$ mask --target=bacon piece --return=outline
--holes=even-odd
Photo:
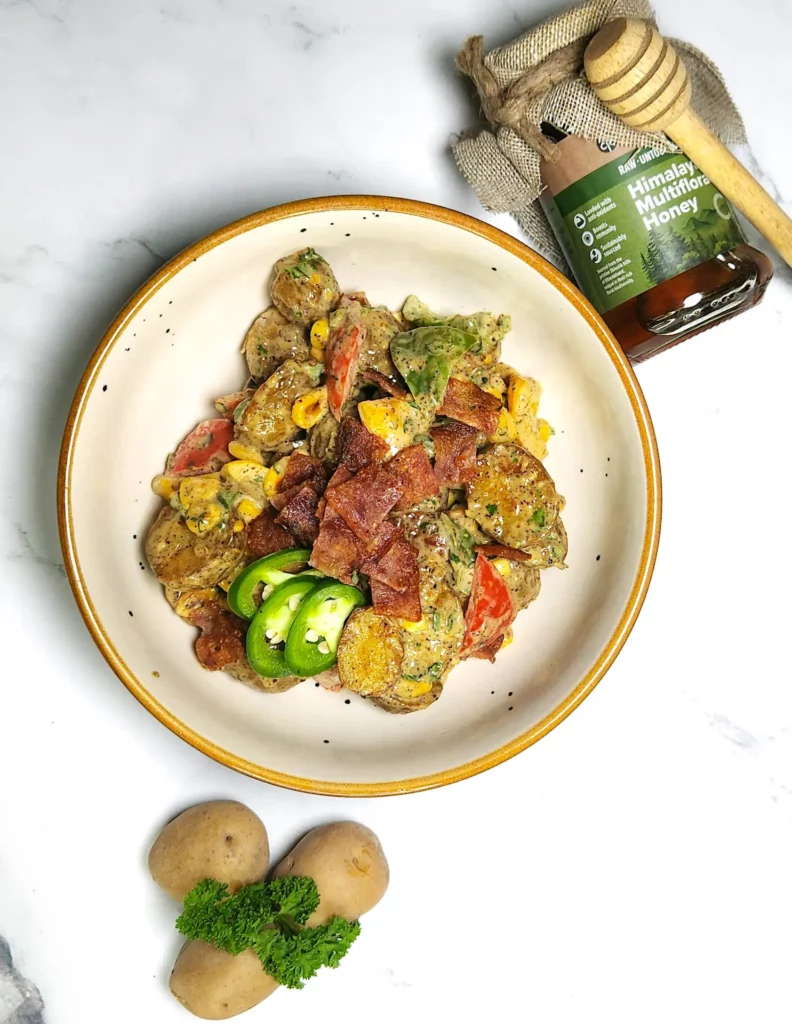
[[[401,486],[384,466],[372,464],[363,468],[351,479],[345,483],[335,486],[325,493],[327,506],[341,515],[354,534],[364,540],[370,540],[376,532],[378,527],[399,499],[402,492]]]
[[[179,445],[169,462],[166,472],[169,476],[190,476],[214,471],[232,459],[227,450],[229,442],[234,441],[234,424],[225,418],[202,421]]]
[[[297,494],[292,498],[275,519],[276,525],[286,527],[302,547],[311,547],[318,537],[320,525],[316,512],[319,501],[319,496],[310,484],[306,483],[300,487]]]
[[[278,551],[288,548],[296,547],[296,542],[290,533],[282,526],[275,522],[276,516],[269,510],[265,510],[254,519],[247,529],[247,541],[250,552],[255,558],[260,558]]]
[[[414,622],[420,621],[422,617],[422,611],[418,586],[412,587],[403,593],[376,580],[371,580],[372,607],[377,615],[392,616]]]
[[[452,377],[449,380],[439,412],[441,414],[485,432],[490,435],[494,433],[497,427],[501,408],[501,401],[496,397],[486,392],[473,383]]]
[[[327,475],[324,467],[319,459],[301,452],[296,452],[288,458],[284,473],[277,488],[281,492],[285,492],[293,487],[307,483],[321,496],[327,484]]]
[[[476,428],[454,421],[430,428],[430,432],[435,444],[435,476],[440,485],[458,485],[472,479],[476,470],[476,439],[477,433]]]
[[[196,656],[203,667],[211,671],[221,670],[230,664],[246,657],[244,638],[246,624],[229,611],[222,609],[204,629],[195,646]]]
[[[361,569],[373,580],[386,585],[402,594],[406,593],[412,589],[417,589],[419,584],[419,573],[417,551],[401,533],[392,542],[386,551],[378,559],[365,559]]]
[[[322,518],[319,533],[312,550],[310,564],[330,576],[350,584],[354,584],[353,573],[359,568],[361,559],[357,539],[341,517],[332,508],[327,507]]]
[[[341,422],[337,435],[336,448],[340,463],[354,473],[373,462],[381,462],[389,455],[389,447],[384,440],[370,433],[363,424],[351,417],[345,417]]]
[[[409,392],[402,386],[389,378],[384,374],[372,368],[368,368],[362,371],[361,376],[366,382],[374,384],[381,390],[393,397],[405,400],[409,398]]]
[[[439,485],[428,456],[423,445],[417,444],[406,448],[396,454],[387,464],[388,469],[402,487],[403,493],[395,507],[398,510],[405,509],[430,497],[439,496]]]
[[[372,563],[384,555],[400,532],[400,528],[386,519],[381,523],[372,537],[366,540],[358,539],[358,547],[364,560]]]
[[[329,480],[327,485],[327,489],[334,487],[351,479],[354,474],[345,465],[339,465],[335,470]],[[326,506],[326,499],[323,495],[320,499],[316,514],[320,520],[323,518]]]
[[[490,557],[502,557],[512,561],[527,562],[533,561],[533,556],[531,552],[526,552],[507,546],[495,543],[488,543],[473,546],[474,552]]]

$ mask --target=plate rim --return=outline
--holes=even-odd
[[[393,795],[429,790],[469,778],[502,763],[536,743],[559,724],[592,692],[618,656],[639,615],[653,574],[659,542],[662,507],[662,483],[656,438],[648,407],[632,367],[609,329],[590,303],[565,276],[534,250],[500,229],[461,212],[417,200],[371,195],[335,195],[293,201],[255,212],[222,227],[195,242],[169,260],[130,297],[104,333],[82,375],[69,410],[60,451],[57,485],[57,517],[66,573],[80,613],[96,645],[117,676],[144,707],[177,736],[212,759],[243,774],[280,787],[318,795],[362,797]],[[434,773],[399,780],[359,783],[315,780],[278,772],[241,757],[209,740],[177,718],[149,692],[121,658],[97,614],[82,573],[74,536],[71,501],[71,473],[82,417],[100,369],[126,325],[164,284],[199,256],[238,235],[273,222],[312,213],[362,210],[407,214],[447,224],[485,238],[520,259],[551,283],[575,308],[592,329],[614,365],[632,407],[641,440],[646,475],[647,509],[640,561],[625,607],[601,654],[573,690],[534,726],[505,744],[469,762]]]

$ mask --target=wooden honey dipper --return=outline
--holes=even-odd
[[[640,130],[665,132],[714,184],[772,244],[787,263],[792,266],[792,221],[757,181],[710,130],[690,107],[691,88],[686,69],[676,52],[651,23],[642,20],[620,18],[609,23],[596,34],[586,48],[584,62],[586,74],[595,93],[609,109],[629,126]]]

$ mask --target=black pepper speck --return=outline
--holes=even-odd
[[[301,233],[305,233],[307,230],[307,228],[303,228],[299,230]]]
[[[108,390],[108,386],[106,385],[104,385],[102,389],[104,391],[102,392],[106,392]]]
[[[345,236],[346,237],[350,237],[350,233],[346,233]]]
[[[319,687],[320,685],[317,681],[315,684],[315,687]]]
[[[170,329],[168,328],[165,333],[168,334],[166,333],[170,333]]]
[[[346,699],[344,703],[348,705],[351,704],[351,700],[350,699]]]
[[[130,617],[133,617],[133,613],[130,609],[128,613]]]
[[[326,744],[329,744],[330,741],[327,739],[326,739],[322,741]]]
[[[596,557],[596,561],[599,561],[601,559],[601,555],[597,555]]]
[[[509,697],[513,696],[513,691],[510,691],[508,694]]]
[[[514,710],[513,706],[509,706],[508,711],[510,711]]]

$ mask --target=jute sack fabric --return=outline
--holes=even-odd
[[[457,58],[457,66],[476,83],[483,113],[492,128],[467,130],[452,147],[457,164],[487,210],[512,213],[535,247],[565,271],[564,258],[537,199],[541,191],[540,161],[555,159],[555,144],[541,133],[540,126],[545,121],[568,133],[596,141],[604,140],[628,147],[654,146],[662,151],[674,151],[676,147],[664,134],[641,132],[627,126],[604,106],[592,91],[583,73],[583,54],[588,41],[605,23],[620,17],[654,20],[654,13],[646,0],[590,0],[549,19],[506,45],[485,53],[482,36],[470,37]],[[746,142],[743,121],[730,96],[718,68],[698,49],[678,39],[669,39],[687,68],[692,87],[692,106],[715,134],[726,143]]]

